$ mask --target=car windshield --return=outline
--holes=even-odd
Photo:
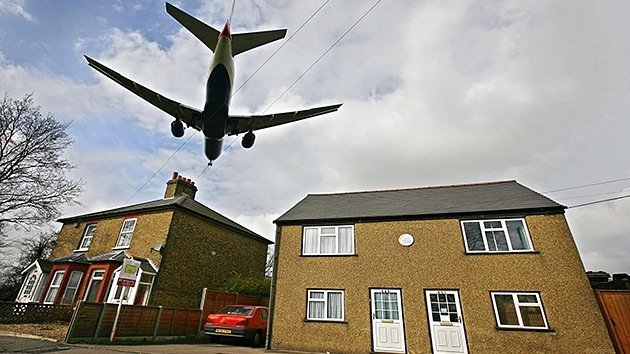
[[[219,313],[222,314],[235,314],[239,315],[250,316],[253,312],[254,309],[250,307],[236,306],[228,306],[220,311]]]

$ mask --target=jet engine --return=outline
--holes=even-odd
[[[255,140],[255,135],[253,132],[249,131],[243,136],[242,141],[242,146],[247,149],[251,148],[254,144]]]
[[[171,123],[171,129],[172,135],[178,138],[182,137],[184,134],[184,128],[183,124],[181,120],[176,120]]]

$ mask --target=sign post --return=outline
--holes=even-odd
[[[110,342],[114,341],[118,325],[123,300],[126,300],[131,288],[135,286],[136,281],[138,272],[141,262],[128,258],[129,259],[124,259],[121,271],[118,277],[117,286],[122,287],[121,294],[119,301],[115,319],[110,337]]]

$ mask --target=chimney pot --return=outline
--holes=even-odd
[[[172,175],[172,179],[176,179],[178,176],[178,172],[176,171],[174,171]]]

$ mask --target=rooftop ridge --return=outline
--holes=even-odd
[[[436,189],[449,188],[462,187],[473,186],[488,185],[517,182],[517,181],[513,179],[511,180],[500,180],[496,181],[476,182],[457,184],[430,186],[417,187],[399,188],[390,189],[374,190],[358,191],[344,192],[322,193],[310,193],[306,196],[321,196],[344,195],[375,193],[395,192],[404,191],[408,191],[421,190]]]

